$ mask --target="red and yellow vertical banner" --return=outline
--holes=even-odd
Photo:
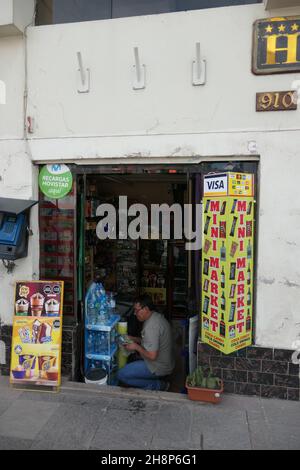
[[[11,362],[10,383],[15,384],[58,387],[61,383],[61,359],[62,327],[62,312],[64,285],[62,281],[21,281],[16,283],[14,313]]]
[[[227,173],[219,175],[210,175],[204,178],[203,223],[202,285],[202,309],[201,314],[202,340],[226,354],[233,352],[247,346],[252,343],[253,289],[254,204],[253,191],[253,175],[246,174]]]

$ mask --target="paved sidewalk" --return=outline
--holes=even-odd
[[[0,450],[9,449],[81,449],[122,450],[126,449],[163,450],[278,449],[300,449],[300,406],[298,402],[231,395],[225,395],[221,404],[215,405],[192,402],[184,395],[162,392],[147,392],[134,389],[123,389],[116,387],[100,387],[70,382],[64,383],[59,393],[18,391],[10,388],[7,377],[0,377]]]

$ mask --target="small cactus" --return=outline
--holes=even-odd
[[[212,389],[219,389],[221,380],[217,377],[213,376],[213,371],[211,367],[210,368],[209,372],[205,375],[203,368],[200,366],[195,369],[195,370],[192,374],[188,375],[187,380],[187,385],[193,387],[205,388]]]

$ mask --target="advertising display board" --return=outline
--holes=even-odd
[[[62,281],[20,281],[16,283],[15,296],[11,362],[10,384],[57,387],[61,384],[61,354],[62,332],[62,312],[64,285]]]
[[[202,304],[201,313],[202,341],[226,354],[228,354],[252,344],[253,291],[253,267],[254,227],[254,186],[253,175],[236,173],[207,175],[204,179],[202,275]]]

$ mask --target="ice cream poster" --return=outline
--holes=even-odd
[[[226,182],[229,174],[220,176],[224,179],[219,180],[217,175],[210,176],[206,183],[208,190],[203,199],[203,222],[202,277],[201,333],[202,341],[225,353],[226,355],[250,345],[252,340],[253,303],[254,239],[254,198],[250,196],[237,195],[234,191],[239,193],[252,194],[253,183],[249,175],[243,179],[243,174],[236,176],[231,172],[228,186]],[[224,196],[224,191],[232,195]],[[220,193],[216,192],[221,188]]]
[[[59,317],[62,315],[63,283],[62,281],[42,281],[20,282],[20,281],[16,283],[14,312],[15,316],[50,317]]]
[[[59,281],[39,281],[35,282],[16,282],[15,309],[13,328],[10,381],[15,384],[58,387],[61,382],[61,354],[62,332],[62,310],[61,306],[63,301],[63,282]]]

